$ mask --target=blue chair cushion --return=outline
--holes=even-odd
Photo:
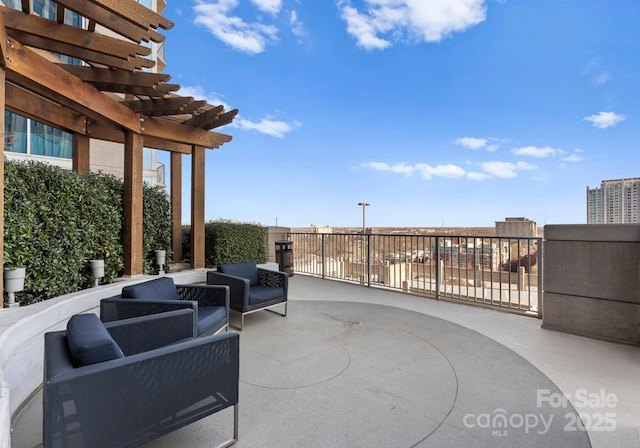
[[[198,307],[198,314],[197,331],[198,335],[202,334],[203,332],[212,327],[215,323],[225,319],[226,317],[226,311],[224,306],[209,306],[205,307]]]
[[[259,279],[258,270],[256,262],[242,262],[244,263],[223,264],[217,266],[217,271],[221,273],[249,279],[251,286],[259,285]]]
[[[137,284],[124,287],[122,290],[121,297],[126,298],[146,299],[169,300],[180,300],[180,297],[175,286],[173,279],[170,277],[160,277],[160,278]]]
[[[81,314],[72,316],[67,325],[66,337],[74,367],[80,367],[124,357],[124,354],[118,345],[113,339],[103,324],[95,314]]]
[[[284,297],[284,289],[280,287],[275,287],[258,285],[250,288],[249,293],[249,304],[252,305],[266,302],[280,298]]]

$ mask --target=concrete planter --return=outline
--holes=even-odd
[[[18,267],[20,268],[4,269],[4,289],[8,294],[8,301],[6,305],[10,307],[18,305],[15,301],[15,292],[23,291],[24,287],[24,283],[26,272],[26,268],[22,267]]]

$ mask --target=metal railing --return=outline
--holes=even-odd
[[[304,274],[355,282],[368,286],[396,289],[408,293],[504,308],[540,317],[542,288],[542,244],[540,238],[522,238],[487,236],[449,235],[414,235],[345,233],[289,233],[292,241],[294,271]]]

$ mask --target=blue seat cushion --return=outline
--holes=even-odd
[[[249,279],[251,287],[259,284],[259,279],[258,270],[256,262],[241,262],[243,263],[222,264],[217,266],[217,271],[221,273]]]
[[[180,297],[175,286],[173,279],[170,277],[160,277],[160,278],[137,284],[124,287],[122,290],[121,297],[126,298],[146,299],[169,300],[180,300]]]
[[[224,306],[207,306],[205,307],[199,307],[198,312],[197,333],[199,335],[206,331],[217,323],[225,319],[226,317],[226,310]]]
[[[250,288],[249,293],[249,304],[252,305],[271,301],[280,298],[284,298],[284,289],[281,287],[277,287],[257,285]]]
[[[74,367],[80,367],[124,357],[124,354],[118,345],[113,339],[103,324],[95,314],[81,314],[72,316],[67,325],[66,337]]]

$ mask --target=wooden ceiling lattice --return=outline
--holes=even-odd
[[[131,131],[143,135],[146,146],[186,153],[185,145],[198,145],[207,148],[216,148],[231,140],[230,136],[211,131],[232,122],[238,110],[225,111],[223,106],[209,104],[205,101],[175,94],[181,87],[170,82],[170,75],[145,71],[154,67],[155,62],[148,58],[152,50],[142,42],[163,43],[165,38],[159,31],[172,29],[172,22],[132,0],[58,0],[57,20],[45,19],[31,13],[29,0],[22,0],[22,11],[0,6],[0,62],[6,73],[6,108],[11,111],[71,132],[113,141],[124,141],[125,131]],[[64,18],[69,10],[83,16],[86,29],[64,24]],[[82,61],[82,65],[66,63],[52,54],[67,56]]]

